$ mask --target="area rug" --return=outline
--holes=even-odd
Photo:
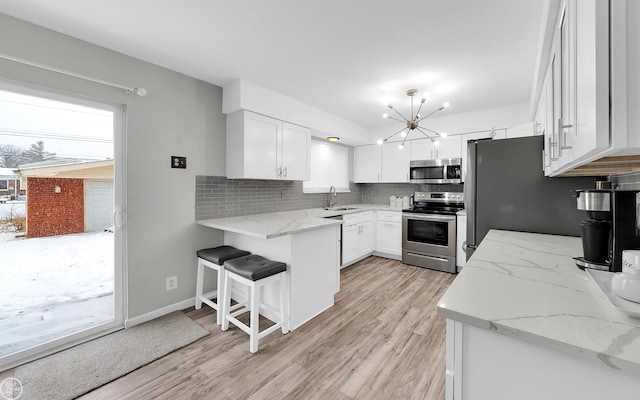
[[[60,399],[73,399],[166,355],[209,334],[208,331],[182,313],[178,311],[148,322],[116,332],[21,366],[16,369],[15,376],[23,385],[21,400]]]

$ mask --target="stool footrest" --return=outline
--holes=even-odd
[[[202,296],[197,298],[203,303],[209,306],[215,310],[220,312],[218,304],[214,303],[213,301],[206,297]]]

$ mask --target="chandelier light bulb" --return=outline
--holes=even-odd
[[[403,144],[399,144],[398,147],[401,151],[404,147],[404,145]]]
[[[385,119],[388,119],[389,118],[389,114],[387,113],[383,113],[382,117]]]
[[[376,143],[379,145],[382,145],[383,144],[383,140],[382,139],[378,139]]]
[[[433,142],[435,146],[439,146],[440,142],[437,140],[436,140]]]
[[[401,133],[401,137],[403,137],[403,138],[407,136],[407,131],[402,131]]]
[[[443,138],[445,138],[449,135],[447,133],[443,132],[441,134],[440,132],[440,136]]]
[[[449,102],[445,102],[444,104],[443,102],[443,107],[446,108],[447,108],[451,105],[450,104]]]

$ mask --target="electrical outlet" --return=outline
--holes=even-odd
[[[166,291],[177,289],[178,285],[177,276],[166,277]]]
[[[186,157],[180,156],[171,156],[171,168],[176,168],[185,169],[187,168],[186,163]]]

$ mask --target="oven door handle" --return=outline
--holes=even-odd
[[[405,213],[403,215],[403,219],[410,219],[430,221],[455,221],[457,217],[447,215],[427,214]]]
[[[448,260],[447,258],[443,257],[434,256],[416,253],[409,251],[406,253],[412,256],[426,259],[438,261],[443,262],[447,262]]]

